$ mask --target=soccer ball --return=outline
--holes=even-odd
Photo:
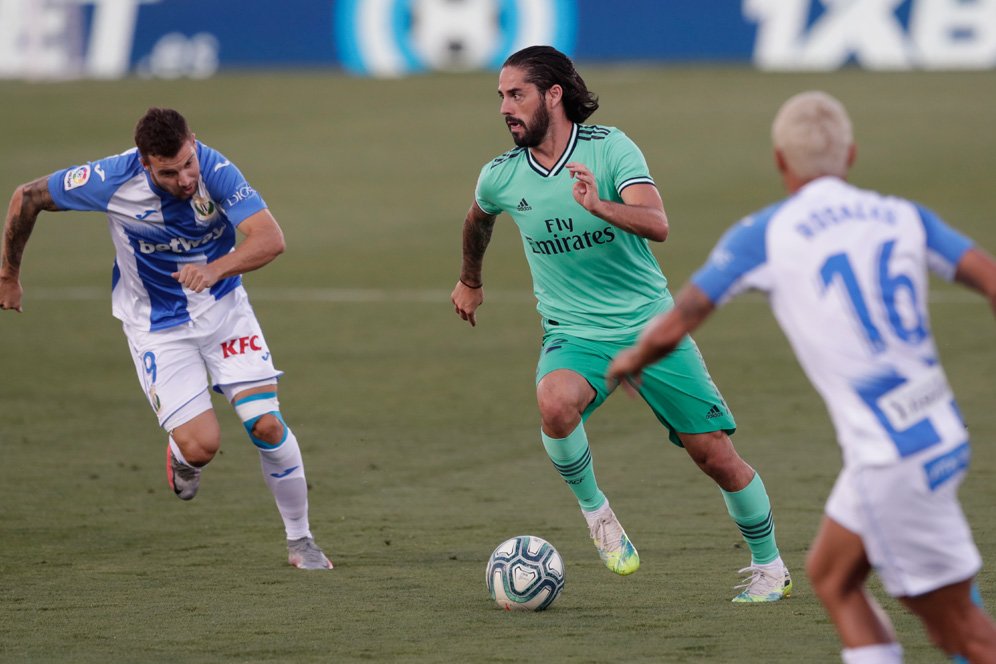
[[[565,584],[565,571],[562,557],[548,541],[535,536],[524,535],[511,538],[501,543],[491,555],[486,570],[486,585],[491,596],[500,607],[506,610],[523,610],[540,611],[546,609],[558,596]]]

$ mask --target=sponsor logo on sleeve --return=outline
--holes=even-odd
[[[89,181],[91,173],[91,169],[88,165],[84,165],[69,170],[65,173],[63,185],[64,191],[68,191],[85,185]]]
[[[229,209],[238,203],[255,195],[256,193],[254,189],[246,183],[244,183],[225,200],[225,204]]]

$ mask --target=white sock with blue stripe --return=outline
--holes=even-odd
[[[284,523],[288,541],[311,536],[308,515],[307,483],[305,477],[301,452],[295,434],[284,424],[286,435],[284,441],[275,448],[268,449],[258,448],[264,479],[274,497],[276,504]]]
[[[276,392],[259,392],[234,401],[233,405],[253,443],[258,449],[264,479],[272,494],[284,523],[288,541],[311,536],[308,517],[307,483],[305,477],[301,452],[296,438],[280,414],[278,398]],[[279,442],[271,443],[256,436],[254,432],[257,421],[267,415],[276,417],[283,429],[283,437]]]

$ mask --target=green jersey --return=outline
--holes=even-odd
[[[632,184],[655,184],[640,149],[621,131],[612,127],[574,124],[568,146],[551,170],[539,165],[526,148],[516,148],[487,163],[480,173],[475,194],[478,206],[488,214],[508,213],[518,226],[532,277],[537,306],[547,332],[560,332],[594,340],[622,340],[634,337],[650,319],[673,305],[665,278],[645,239],[622,230],[589,213],[572,196],[573,181],[564,164],[574,161],[586,165],[596,177],[600,198],[622,203],[621,192]]]

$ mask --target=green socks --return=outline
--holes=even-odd
[[[731,493],[721,489],[730,516],[735,521],[751,551],[753,563],[761,565],[772,562],[779,557],[779,552],[776,544],[770,502],[759,474],[755,473],[751,482],[741,490]]]
[[[761,565],[773,562],[779,557],[769,499],[760,476],[756,472],[751,482],[742,490],[731,493],[721,489],[729,514],[739,528],[752,554],[752,563]],[[582,509],[587,512],[595,511],[607,501],[596,483],[589,446],[583,423],[579,423],[576,429],[564,439],[555,439],[541,432],[544,447],[554,466],[576,497]]]
[[[541,431],[542,440],[547,453],[553,464],[576,497],[582,509],[589,512],[597,509],[605,503],[605,497],[597,485],[594,474],[589,446],[583,423],[579,423],[576,429],[564,439],[551,438]]]

